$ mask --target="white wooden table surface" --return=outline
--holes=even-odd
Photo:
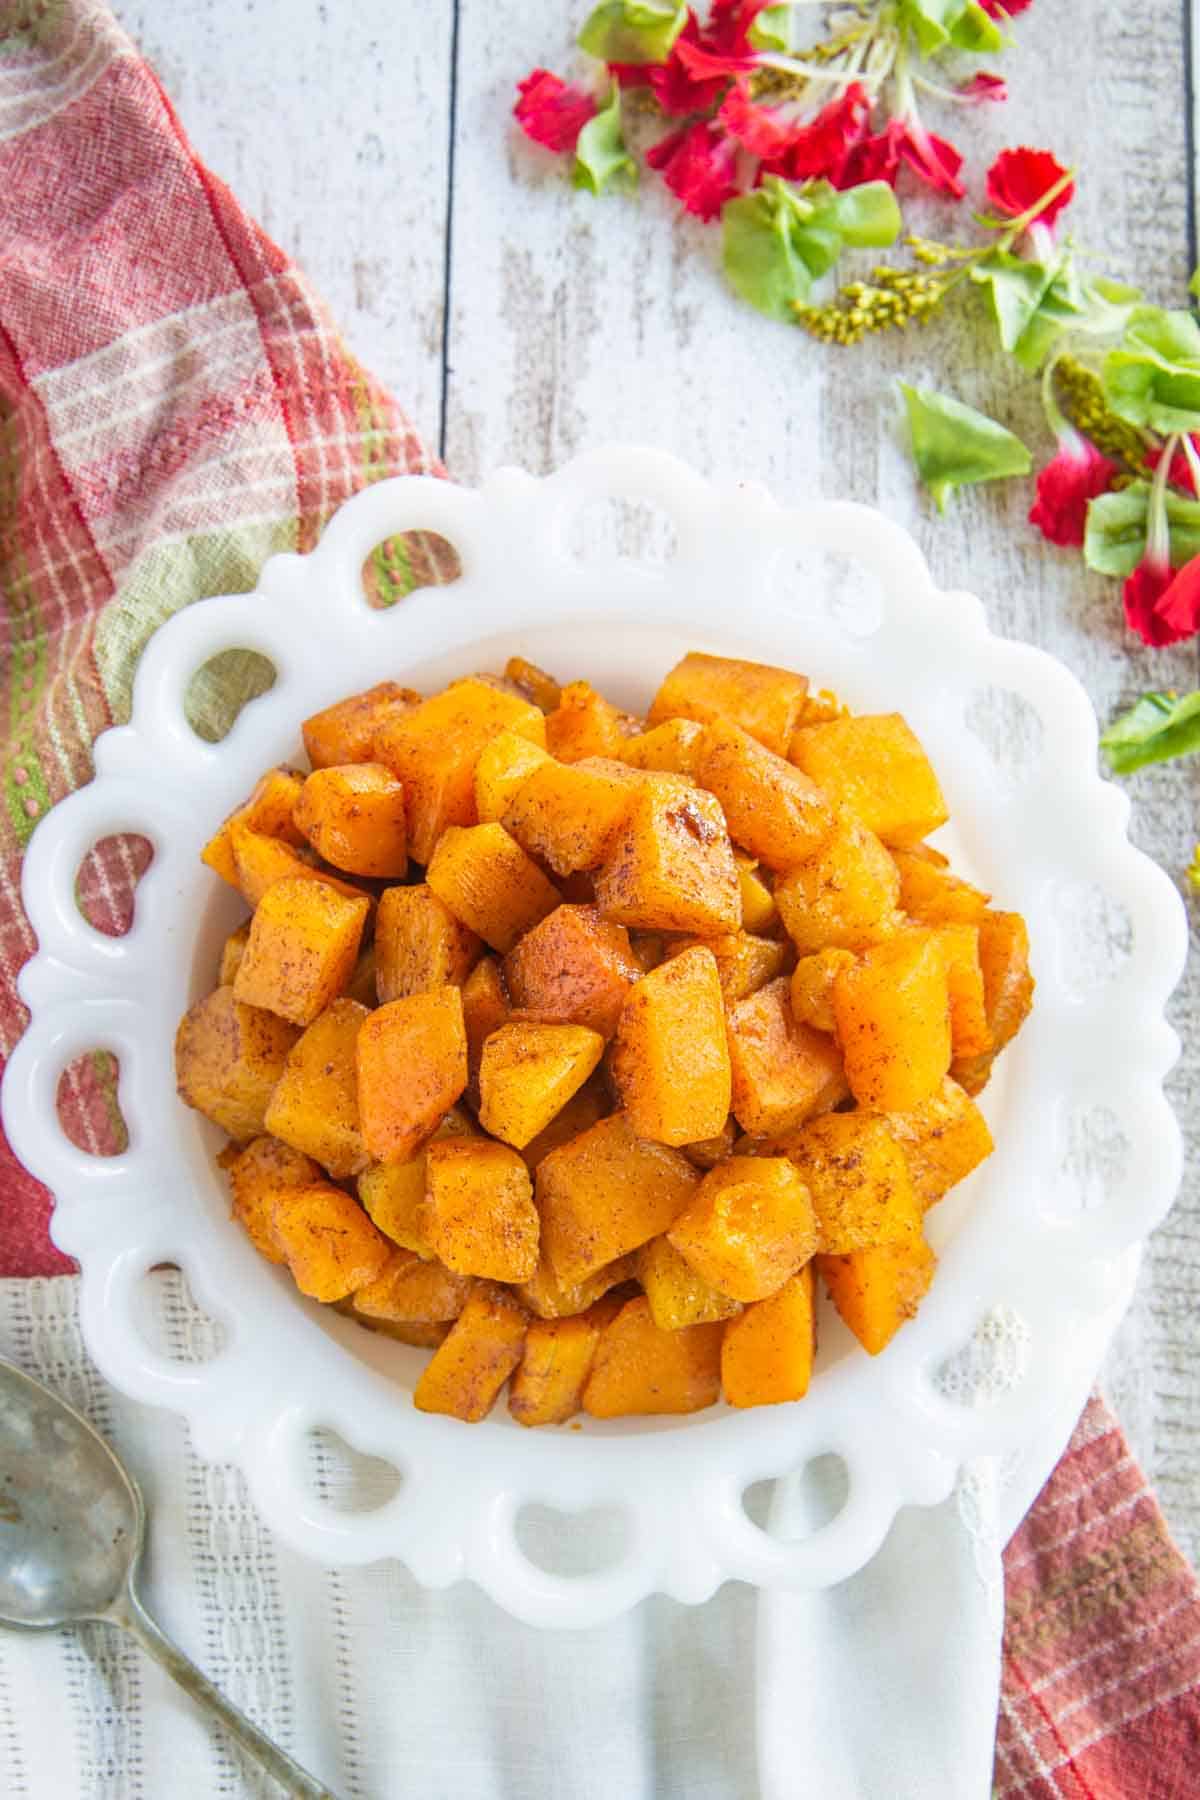
[[[916,532],[939,579],[978,591],[998,629],[1048,647],[1083,679],[1103,720],[1146,688],[1198,686],[1196,644],[1171,652],[1142,651],[1122,628],[1118,587],[1088,574],[1077,556],[1052,550],[1026,525],[1029,483],[966,492],[943,521],[917,491],[894,431],[894,373],[951,391],[1012,423],[1029,442],[1045,447],[1033,382],[1010,383],[1004,359],[980,353],[968,328],[947,320],[920,336],[832,351],[742,308],[720,282],[714,233],[683,217],[653,176],[634,202],[576,195],[549,158],[516,140],[509,117],[515,81],[539,63],[566,72],[585,0],[190,0],[185,6],[117,0],[116,12],[155,63],[201,155],[323,290],[356,353],[390,385],[457,478],[469,483],[504,461],[544,473],[582,448],[612,440],[663,445],[714,475],[757,475],[783,500],[812,492],[880,504]],[[1008,142],[1047,146],[1080,171],[1075,233],[1112,272],[1141,281],[1152,299],[1179,306],[1196,259],[1189,0],[1034,0],[1004,61],[1013,100],[951,121],[978,191],[991,152]],[[1184,1548],[1200,1558],[1200,1186],[1194,1169],[1174,1212],[1149,1245],[1136,1298],[1106,1372],[1106,1384]],[[1197,837],[1199,761],[1140,774],[1133,782],[1135,839],[1178,877]],[[1186,1128],[1200,1120],[1200,978],[1194,958],[1174,1011],[1187,1047],[1173,1089]],[[1093,919],[1100,946],[1120,928]]]

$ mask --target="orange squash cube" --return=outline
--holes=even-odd
[[[669,1147],[639,1139],[621,1114],[615,1114],[548,1154],[536,1168],[535,1196],[541,1217],[542,1243],[556,1279],[566,1288],[578,1284],[608,1264],[668,1230],[699,1184],[700,1176],[683,1155]]]
[[[336,1180],[358,1174],[368,1160],[360,1129],[356,1072],[356,1049],[359,1032],[368,1015],[366,1007],[344,997],[336,1001],[308,1027],[293,1046],[266,1109],[266,1128],[276,1137],[314,1159]]]
[[[527,1329],[522,1360],[510,1381],[508,1405],[511,1417],[526,1427],[565,1422],[581,1410],[583,1390],[604,1328],[612,1321],[622,1304],[618,1298],[603,1298],[582,1314],[551,1320],[533,1319]]]
[[[979,928],[971,923],[937,927],[946,959],[953,1058],[958,1060],[990,1052],[992,1040],[987,1014],[985,985],[979,947]]]
[[[559,1282],[543,1250],[534,1277],[518,1286],[517,1293],[524,1304],[539,1318],[552,1319],[573,1316],[586,1311],[598,1300],[613,1289],[632,1281],[635,1276],[635,1262],[633,1256],[622,1256],[605,1265],[573,1286],[565,1287]]]
[[[560,762],[573,763],[588,757],[616,757],[627,735],[627,718],[584,680],[571,682],[561,690],[559,705],[546,719],[546,747]]]
[[[480,822],[502,821],[510,803],[520,788],[537,769],[552,760],[543,748],[513,731],[502,731],[483,749],[476,764],[475,779],[476,810]]]
[[[406,1249],[389,1247],[388,1258],[374,1279],[358,1288],[353,1297],[354,1310],[367,1318],[391,1324],[418,1324],[445,1323],[459,1317],[475,1286],[470,1278],[454,1272],[435,1261],[426,1261]]]
[[[654,1324],[661,1330],[676,1330],[730,1318],[741,1310],[740,1303],[706,1282],[674,1247],[667,1236],[658,1236],[634,1253],[635,1272],[648,1300]]]
[[[454,683],[448,689],[384,724],[374,739],[374,759],[384,763],[402,783],[406,794],[409,853],[419,862],[426,865],[440,837],[451,826],[471,827],[476,823],[475,770],[482,751],[501,731],[510,730],[544,748],[546,723],[536,706],[473,677]]]
[[[235,818],[229,825],[229,835],[236,875],[235,884],[249,906],[256,909],[269,888],[280,880],[289,879],[321,884],[353,900],[364,896],[361,888],[316,865],[315,852],[307,845],[298,848],[282,840],[256,831]]]
[[[482,952],[480,938],[470,930],[426,883],[386,889],[379,900],[375,936],[377,998],[384,1003],[447,986],[463,986]]]
[[[643,1414],[685,1414],[701,1410],[715,1403],[720,1394],[720,1351],[723,1326],[719,1323],[701,1324],[675,1331],[661,1331],[654,1323],[645,1295],[629,1300],[602,1333],[583,1393],[583,1409],[593,1417],[605,1418]]]
[[[727,1325],[722,1341],[721,1366],[722,1387],[728,1404],[741,1408],[798,1401],[806,1395],[810,1383],[816,1347],[816,1325],[813,1266],[810,1261],[769,1297],[749,1306]]]
[[[508,1146],[481,1137],[437,1138],[426,1148],[426,1233],[437,1257],[456,1272],[514,1284],[533,1277],[538,1263],[539,1218],[532,1199],[532,1181],[524,1160]]]
[[[833,985],[839,973],[854,966],[856,958],[853,952],[831,947],[801,957],[792,973],[790,989],[792,1014],[797,1021],[814,1029],[832,1034],[836,1028],[833,1006]]]
[[[724,1003],[730,1005],[754,992],[780,975],[791,955],[790,946],[778,940],[760,937],[743,931],[702,939],[690,938],[676,941],[669,954],[675,956],[702,944],[715,959]]]
[[[509,1019],[510,1011],[509,1000],[498,961],[493,956],[483,956],[462,985],[464,1022],[468,1051],[468,1076],[467,1097],[477,1111],[479,1104],[479,1077],[484,1045],[488,1037]]]
[[[785,870],[816,853],[832,833],[835,818],[826,796],[804,775],[730,720],[719,720],[705,727],[695,753],[696,775],[702,786],[716,796],[724,813],[730,837],[737,846],[772,869]]]
[[[841,1256],[819,1255],[816,1264],[840,1316],[871,1356],[881,1352],[906,1320],[914,1316],[931,1283],[937,1261],[932,1250],[920,1234],[901,1241],[865,1247]]]
[[[359,1175],[357,1185],[359,1198],[371,1219],[390,1241],[416,1254],[424,1260],[434,1260],[435,1252],[427,1234],[426,1199],[426,1159],[422,1151],[406,1162],[370,1165]],[[431,1139],[479,1137],[478,1127],[462,1108],[455,1106],[448,1111]]]
[[[345,1307],[358,1324],[367,1330],[413,1347],[431,1349],[438,1347],[444,1341],[450,1330],[449,1323],[412,1323],[408,1324],[371,1318],[359,1311],[355,1304],[355,1296],[351,1296]]]
[[[937,778],[919,741],[900,714],[847,716],[798,732],[792,742],[791,758],[839,805],[851,812],[861,824],[891,846],[902,848],[917,842],[946,822],[949,815]]]
[[[542,1130],[522,1148],[522,1154],[530,1170],[535,1171],[541,1160],[553,1150],[590,1128],[613,1112],[613,1099],[601,1072],[597,1072],[572,1095]]]
[[[277,1194],[291,1188],[311,1186],[321,1182],[323,1172],[312,1159],[268,1134],[254,1139],[228,1164],[227,1173],[231,1191],[231,1212],[245,1230],[256,1248],[267,1260],[281,1265],[285,1259],[274,1237],[273,1208]]]
[[[733,1299],[748,1303],[763,1299],[783,1285],[815,1253],[821,1242],[812,1199],[804,1181],[787,1157],[733,1157],[709,1172],[668,1233],[668,1241],[705,1282]]]
[[[285,879],[268,888],[252,919],[249,937],[234,983],[235,997],[243,1003],[270,1010],[300,1026],[308,1025],[344,990],[353,972],[370,906],[365,898],[350,899],[319,883]]]
[[[904,1152],[912,1185],[924,1208],[934,1204],[989,1156],[995,1147],[988,1123],[970,1097],[950,1078],[945,1079],[937,1093],[909,1112],[895,1112],[884,1115],[887,1128]]]
[[[361,877],[399,878],[406,875],[408,864],[404,789],[387,768],[377,763],[363,762],[318,769],[305,780],[295,808],[295,822],[319,854],[336,868]]]
[[[505,666],[505,677],[544,713],[553,712],[558,706],[561,699],[562,685],[551,675],[534,663],[522,657],[510,657]]]
[[[850,1090],[861,1105],[886,1112],[911,1110],[937,1091],[950,1068],[951,1044],[949,981],[945,949],[937,931],[913,929],[864,952],[855,965],[836,976],[833,991],[834,1014]]]
[[[218,972],[217,986],[233,986],[249,937],[250,921],[247,920],[226,938],[222,949]]]
[[[810,1192],[817,1219],[822,1251],[838,1255],[865,1247],[919,1236],[922,1209],[911,1181],[905,1155],[889,1131],[887,1122],[877,1115],[860,1111],[829,1114],[809,1122],[787,1140],[787,1154]]]
[[[263,1134],[267,1107],[298,1033],[296,1027],[273,1013],[239,1002],[232,987],[220,987],[188,1009],[178,1028],[174,1044],[178,1097],[218,1125],[235,1141],[243,1142]]]
[[[584,1026],[514,1022],[500,1026],[484,1043],[480,1068],[480,1121],[487,1132],[520,1150],[539,1134],[595,1070],[605,1049],[603,1037]]]
[[[596,902],[602,914],[617,923],[652,931],[677,931],[709,936],[741,927],[741,907],[737,871],[720,806],[714,798],[677,777],[647,775],[635,789],[628,816],[596,878]]]
[[[363,1138],[369,1160],[387,1163],[408,1161],[436,1127],[447,1110],[461,1097],[467,1083],[467,1051],[461,993],[456,987],[448,986],[385,1004],[365,1019],[357,1041],[358,1095]]]
[[[807,677],[761,663],[691,652],[668,673],[654,698],[647,718],[651,727],[672,719],[689,719],[703,724],[728,719],[776,754],[785,756],[808,691]]]
[[[540,1022],[584,1025],[608,1038],[614,1034],[625,998],[640,975],[625,928],[601,917],[596,906],[563,904],[532,928],[505,958],[504,973],[513,1006]]]
[[[897,908],[899,880],[895,864],[880,840],[852,819],[841,817],[823,847],[777,880],[774,895],[783,924],[801,956],[829,947],[857,950],[883,940],[903,923]]]
[[[695,749],[701,737],[702,726],[690,719],[676,718],[664,722],[638,735],[626,739],[619,748],[620,761],[640,770],[694,777]]]
[[[745,932],[766,935],[778,927],[779,919],[772,886],[761,874],[757,860],[736,849],[734,855],[742,902],[742,921]]]
[[[530,855],[539,858],[561,877],[599,867],[630,810],[635,783],[628,768],[603,759],[585,759],[566,764],[548,758],[528,775],[511,797],[503,814],[503,825]]]
[[[229,816],[201,851],[201,860],[231,886],[240,886],[233,848],[233,827],[236,822],[245,829],[298,847],[306,841],[293,819],[293,810],[302,789],[304,776],[284,765],[269,770],[260,778],[248,799]]]
[[[304,721],[301,733],[313,769],[372,761],[375,736],[385,723],[411,710],[422,702],[420,694],[391,681],[384,681],[364,692],[344,699]]]
[[[378,1276],[392,1251],[353,1197],[328,1182],[278,1190],[273,1204],[272,1221],[273,1236],[301,1293],[325,1303],[338,1301]]]
[[[447,1338],[435,1352],[422,1373],[412,1396],[418,1410],[450,1415],[468,1422],[478,1422],[490,1411],[502,1387],[521,1360],[529,1315],[509,1291],[492,1283],[481,1282],[476,1285]]]
[[[969,1094],[977,1093],[986,1085],[994,1058],[1016,1034],[1031,1010],[1035,985],[1029,966],[1029,937],[1024,919],[1017,913],[987,911],[979,925],[979,953],[985,988],[985,1006],[991,1046],[984,1055],[956,1058],[951,1073]]]
[[[640,979],[628,992],[614,1041],[611,1070],[630,1129],[639,1137],[679,1147],[714,1135],[721,1130],[730,1112],[731,1078],[720,977],[712,951],[698,947],[683,951]]]
[[[544,874],[501,825],[494,822],[468,827],[449,827],[439,839],[427,866],[427,883],[452,913],[488,944],[502,953],[511,950],[520,937],[560,904],[560,895]]]
[[[732,1112],[745,1132],[767,1136],[789,1132],[809,1117],[835,1106],[848,1092],[840,1053],[828,1036],[796,1022],[791,1013],[788,979],[783,976],[727,1009],[727,1027],[732,1079]]]
[[[916,850],[908,851],[896,850],[893,854],[900,880],[899,905],[915,922],[927,925],[979,924],[987,909],[989,896]]]

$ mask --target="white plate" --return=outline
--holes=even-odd
[[[132,722],[97,741],[95,781],[53,809],[26,854],[23,895],[41,947],[19,982],[33,1021],[7,1067],[3,1121],[19,1157],[55,1191],[54,1239],[82,1264],[82,1323],[91,1354],[115,1386],[188,1417],[201,1455],[238,1462],[266,1519],[295,1548],[334,1563],[399,1556],[426,1585],[471,1578],[523,1620],[576,1627],[614,1616],[656,1590],[698,1603],[731,1577],[763,1585],[829,1585],[868,1561],[900,1506],[940,1501],[964,1458],[1020,1446],[1056,1395],[1078,1378],[1085,1324],[1112,1301],[1134,1246],[1168,1210],[1181,1170],[1180,1136],[1160,1086],[1179,1049],[1162,1013],[1187,948],[1181,904],[1166,876],[1126,842],[1127,798],[1097,777],[1095,717],[1076,680],[1041,651],[990,636],[976,598],[936,591],[914,542],[875,511],[843,503],[780,509],[758,485],[715,486],[659,452],[613,448],[580,459],[542,481],[505,469],[475,493],[423,477],[380,483],[343,506],[312,555],[272,558],[254,593],[194,604],[156,633],[137,672]],[[1027,915],[1039,987],[1035,1013],[984,1100],[999,1148],[930,1218],[942,1263],[926,1305],[880,1358],[868,1359],[827,1311],[817,1378],[799,1405],[526,1432],[498,1412],[477,1427],[414,1411],[407,1396],[424,1357],[303,1299],[234,1226],[213,1156],[220,1136],[175,1098],[171,1039],[180,1013],[210,985],[220,943],[242,910],[196,852],[265,766],[300,755],[299,720],[386,675],[423,688],[523,652],[568,677],[581,674],[630,708],[644,705],[666,668],[689,646],[742,653],[804,669],[859,709],[902,710],[930,750],[954,813],[953,849],[1004,905]],[[781,1543],[756,1527],[742,1504],[746,1488],[829,1451],[845,1459],[848,1497],[837,1517],[805,1541]],[[625,1516],[625,1547],[605,1569],[572,1578],[538,1568],[517,1543],[517,1513],[534,1502],[569,1512],[613,1504]],[[224,1350],[203,1366],[175,1364],[153,1351],[139,1331],[139,1284],[160,1262],[181,1264],[196,1296],[227,1328]],[[116,1054],[129,1149],[104,1161],[71,1146],[56,1123],[56,1083],[73,1058],[99,1048]],[[96,840],[119,831],[143,833],[155,847],[128,935],[112,940],[89,927],[74,901],[77,865]],[[365,557],[388,534],[419,527],[443,533],[461,556],[462,579],[381,612],[366,606],[359,575]],[[991,1405],[962,1406],[938,1384],[938,1371],[997,1306],[1019,1314],[1030,1334],[1026,1376]],[[190,676],[220,650],[256,649],[276,664],[277,681],[215,746],[193,734],[182,707]],[[334,1511],[306,1482],[307,1434],[319,1426],[394,1464],[402,1477],[396,1496],[372,1513]],[[676,552],[660,564],[577,554],[581,515],[611,495],[652,504],[670,517]],[[1129,917],[1130,955],[1107,982],[1081,981],[1072,959],[1078,896],[1094,887]],[[1071,1131],[1098,1109],[1111,1112],[1129,1153],[1097,1204],[1083,1205],[1071,1182]],[[987,694],[1003,727],[999,762],[967,724]]]

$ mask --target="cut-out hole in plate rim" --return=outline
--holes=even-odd
[[[1029,1371],[1030,1336],[1027,1324],[1020,1314],[1008,1307],[997,1306],[984,1313],[969,1340],[958,1350],[939,1364],[933,1374],[933,1386],[941,1397],[963,1406],[988,1405],[1022,1384]]]
[[[576,1578],[597,1574],[616,1565],[626,1553],[630,1538],[628,1514],[618,1505],[596,1507],[576,1513],[565,1513],[541,1504],[527,1503],[517,1511],[513,1529],[519,1549],[533,1565],[551,1575]]]
[[[332,1427],[320,1426],[309,1431],[307,1438],[306,1474],[309,1488],[321,1504],[336,1512],[350,1515],[376,1512],[389,1504],[401,1490],[403,1476],[389,1460],[357,1451]]]
[[[1025,785],[1033,778],[1041,765],[1045,733],[1043,721],[1035,707],[1023,696],[1010,690],[990,685],[973,689],[966,699],[963,709],[963,724],[985,750],[1000,781],[1010,787]]]
[[[361,578],[366,601],[375,610],[387,610],[416,589],[452,584],[461,576],[461,563],[455,547],[440,534],[422,529],[391,535],[377,544],[363,564]]]
[[[57,1114],[61,1130],[71,1144],[90,1155],[99,1158],[117,1157],[125,1153],[129,1143],[128,1128],[119,1103],[119,1061],[108,1049],[97,1048],[76,1058],[63,1069],[57,1088]]]
[[[141,834],[121,833],[99,839],[81,861],[76,876],[75,889],[76,903],[81,914],[94,929],[109,937],[118,938],[127,934],[133,923],[136,902],[135,891],[153,860],[153,845]]]
[[[270,659],[256,651],[236,648],[220,652],[194,672],[185,691],[183,702],[185,717],[195,735],[207,743],[219,743],[229,734],[244,708],[272,688],[277,678],[277,669]]]
[[[874,636],[883,625],[886,607],[883,588],[873,572],[853,556],[811,547],[780,557],[774,578],[780,601],[789,612],[811,619],[827,618],[849,639],[866,640]]]
[[[795,1541],[811,1536],[835,1520],[846,1505],[850,1490],[849,1470],[843,1456],[830,1450],[810,1458],[797,1470],[777,1480],[763,1480],[750,1484],[742,1493],[742,1507],[751,1523],[774,1537]]]
[[[1130,1174],[1131,1143],[1116,1114],[1108,1106],[1097,1105],[1072,1109],[1060,1123],[1060,1154],[1057,1184],[1042,1206],[1043,1216],[1062,1219],[1103,1205],[1125,1186]]]
[[[196,1300],[184,1271],[175,1266],[159,1266],[146,1271],[137,1285],[133,1298],[134,1316],[139,1334],[149,1349],[161,1360],[184,1366],[207,1364],[220,1356],[230,1340],[230,1332],[224,1321],[211,1315]]]
[[[1118,976],[1133,950],[1133,926],[1127,910],[1096,884],[1084,882],[1059,882],[1054,889],[1054,918],[1057,936],[1056,964],[1059,983],[1072,1000],[1085,1001]]]
[[[674,559],[679,548],[675,523],[663,509],[645,501],[634,501],[621,496],[594,499],[578,509],[571,520],[567,538],[568,551],[580,562],[595,563],[628,560],[653,568],[663,567]]]

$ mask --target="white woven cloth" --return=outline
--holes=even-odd
[[[89,1361],[77,1328],[74,1279],[0,1282],[0,1353],[56,1390],[95,1422],[141,1481],[151,1518],[143,1595],[160,1622],[233,1699],[346,1800],[705,1800],[981,1800],[989,1793],[1000,1666],[1001,1548],[1064,1445],[1086,1394],[1073,1395],[1018,1464],[976,1468],[944,1507],[905,1514],[870,1569],[831,1593],[767,1598],[733,1585],[700,1609],[656,1599],[609,1626],[578,1633],[542,1633],[511,1620],[473,1588],[425,1593],[395,1564],[337,1572],[295,1557],[259,1523],[237,1471],[198,1460],[178,1419],[124,1399],[105,1384]],[[238,1800],[277,1793],[139,1650],[113,1630],[95,1625],[76,1633],[0,1634],[0,1793],[8,1800]],[[152,1281],[156,1331],[177,1357],[211,1353],[211,1329],[173,1273]],[[377,1469],[315,1444],[313,1482],[344,1503],[350,1486],[364,1505],[380,1499]],[[1014,1345],[1001,1329],[958,1374],[970,1395],[1002,1380]],[[797,1482],[775,1498],[775,1528],[800,1530],[822,1494]],[[1097,1328],[1097,1364],[1108,1333]]]

